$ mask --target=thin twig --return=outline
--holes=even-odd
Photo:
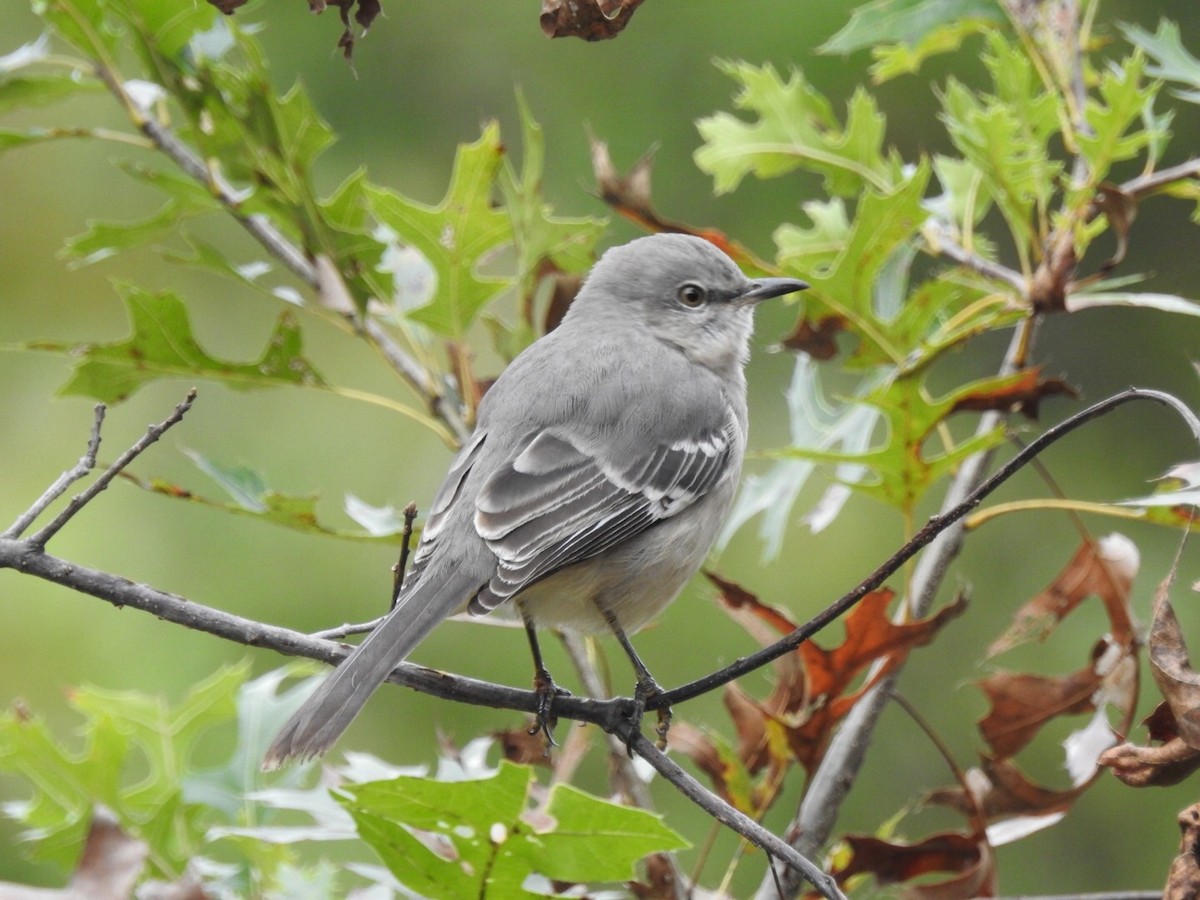
[[[1142,198],[1172,183],[1190,178],[1200,178],[1200,158],[1194,158],[1178,165],[1139,176],[1121,184],[1118,189],[1123,193],[1136,198]]]
[[[105,404],[100,403],[95,406],[93,424],[85,453],[74,467],[62,473],[56,481],[23,513],[15,521],[0,537],[17,538],[35,521],[48,506],[64,493],[71,484],[85,477],[95,467],[97,455],[101,441],[101,430],[107,408]]]
[[[145,434],[122,454],[87,488],[73,498],[58,516],[28,539],[30,544],[41,548],[88,503],[111,483],[124,468],[182,419],[191,407],[196,397],[196,389],[192,388],[166,419],[156,425],[149,426]],[[95,441],[99,444],[98,421],[93,430]]]
[[[923,232],[928,250],[935,255],[944,256],[961,265],[980,274],[1009,285],[1020,296],[1024,296],[1028,289],[1027,279],[1018,271],[983,257],[963,247],[951,236],[946,228],[934,220],[930,220],[926,224]]]

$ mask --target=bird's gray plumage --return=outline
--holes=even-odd
[[[357,713],[373,691],[441,620],[465,608],[478,615],[515,601],[526,620],[539,626],[601,632],[615,622],[625,631],[636,630],[660,612],[696,571],[713,543],[734,495],[744,453],[747,419],[744,373],[756,301],[803,288],[803,282],[786,279],[749,280],[728,257],[704,240],[684,235],[654,235],[609,251],[598,261],[559,327],[526,349],[502,374],[481,401],[475,433],[456,457],[432,503],[412,567],[394,610],[333,673],[282,729],[266,755],[265,766],[324,753]]]

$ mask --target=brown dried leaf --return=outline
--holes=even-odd
[[[641,900],[673,900],[680,895],[676,883],[677,869],[671,863],[666,854],[658,853],[646,857],[644,861],[645,881],[630,881],[628,887],[633,896]]]
[[[542,31],[548,38],[577,37],[587,41],[595,41],[613,38],[626,27],[631,17],[644,0],[543,0],[539,21]]]
[[[1101,683],[1101,677],[1091,665],[1072,674],[1059,677],[1049,677],[1024,673],[998,672],[978,683],[991,704],[988,714],[977,723],[981,733],[996,756],[1002,758],[1013,756],[1031,741],[1043,725],[1059,715],[1087,713],[1095,709],[1093,698]]]
[[[965,394],[952,405],[951,413],[966,411],[976,412],[997,411],[1005,412],[1016,411],[1033,420],[1037,420],[1041,399],[1057,395],[1078,396],[1077,390],[1061,378],[1040,378],[1040,367],[1032,367],[1022,371],[1017,378],[1006,383],[1001,387],[988,390],[983,389]]]
[[[801,318],[791,333],[781,341],[782,345],[791,350],[804,352],[819,361],[827,361],[835,357],[838,351],[836,339],[838,334],[844,330],[846,321],[844,317],[834,314],[821,319],[815,328],[807,317]]]
[[[1009,628],[986,650],[988,659],[1026,642],[1045,639],[1055,626],[1089,596],[1096,595],[1104,602],[1114,640],[1126,646],[1134,640],[1129,604],[1130,587],[1139,567],[1139,556],[1136,546],[1125,536],[1114,533],[1094,543],[1084,542],[1068,564],[1047,588],[1028,602],[1017,611]]]
[[[872,874],[880,884],[906,882],[923,875],[938,872],[956,873],[956,877],[934,884],[924,884],[908,887],[904,896],[926,900],[950,900],[994,895],[996,883],[995,861],[983,834],[969,835],[953,832],[946,832],[933,835],[915,844],[888,842],[872,836],[851,834],[845,838],[853,853],[845,867],[834,873],[840,883],[856,874]]]
[[[974,816],[976,808],[982,811],[987,821],[1010,816],[1047,816],[1067,810],[1091,782],[1064,790],[1056,790],[1031,782],[1011,759],[995,759],[984,756],[980,768],[969,769],[966,780],[974,797],[966,798],[963,788],[958,785],[932,791],[925,797],[925,802],[958,810],[965,815]]]
[[[1132,787],[1162,787],[1180,783],[1200,767],[1200,752],[1191,747],[1181,738],[1176,737],[1158,746],[1139,746],[1127,742],[1106,751],[1100,758],[1100,764],[1110,769],[1119,780]]]
[[[612,163],[606,142],[590,136],[592,166],[595,179],[597,196],[617,213],[647,231],[690,234],[709,241],[739,263],[762,268],[762,264],[745,248],[716,229],[701,229],[661,217],[651,204],[651,173],[654,148],[642,156],[624,176],[619,174]]]
[[[1123,191],[1116,185],[1107,182],[1099,185],[1092,204],[1095,211],[1105,214],[1116,240],[1116,245],[1112,258],[1105,262],[1093,279],[1105,276],[1124,260],[1128,249],[1128,234],[1138,212],[1138,202],[1136,197]]]
[[[67,886],[60,890],[35,888],[0,882],[0,898],[23,900],[36,897],[42,900],[128,900],[142,872],[149,850],[144,842],[132,837],[123,830],[114,813],[101,804],[94,808],[83,851],[78,864]]]
[[[1180,626],[1169,597],[1177,569],[1177,560],[1156,590],[1153,617],[1147,640],[1152,673],[1159,689],[1170,708],[1174,720],[1176,733],[1193,748],[1200,749],[1200,674],[1191,667],[1190,659]]]
[[[546,740],[541,731],[531,719],[528,726],[492,732],[492,737],[498,742],[504,758],[512,762],[523,765],[538,765],[553,768],[546,744]]]
[[[1194,804],[1181,812],[1178,817],[1181,836],[1179,853],[1172,863],[1163,895],[1163,900],[1192,900],[1200,895],[1200,823],[1200,804]]]
[[[209,3],[217,8],[221,12],[226,15],[232,15],[234,11],[245,4],[248,0],[208,0]]]

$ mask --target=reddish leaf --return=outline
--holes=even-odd
[[[763,748],[767,720],[780,722],[795,760],[811,772],[821,758],[836,725],[873,681],[849,692],[855,679],[876,660],[887,660],[875,674],[875,680],[884,676],[914,647],[928,643],[940,628],[966,608],[961,598],[929,619],[899,624],[889,621],[886,610],[894,595],[884,588],[867,595],[845,618],[845,641],[829,651],[810,641],[776,661],[777,681],[769,697],[760,702],[740,692],[727,692],[726,702],[739,725],[739,757],[753,773],[771,760]],[[784,611],[761,603],[754,595],[737,585],[711,573],[705,573],[721,591],[719,601],[726,612],[764,646],[795,630],[796,624]]]
[[[633,14],[644,0],[543,0],[539,22],[543,33],[549,38],[578,37],[589,42],[613,38],[625,28]]]
[[[1170,868],[1166,885],[1163,894],[1163,900],[1191,900],[1200,895],[1200,813],[1200,804],[1194,804],[1180,813],[1178,820],[1181,832],[1180,849]]]
[[[1114,640],[1123,645],[1131,644],[1133,635],[1129,606],[1129,590],[1140,563],[1136,546],[1124,536],[1114,533],[1094,543],[1084,543],[1069,563],[1048,587],[1018,610],[1009,629],[988,648],[986,655],[990,658],[1028,641],[1044,639],[1056,625],[1089,596],[1096,595],[1104,602]]]
[[[973,836],[952,832],[947,832],[931,836],[915,844],[895,843],[864,835],[849,835],[845,839],[853,851],[849,863],[834,875],[842,882],[856,874],[871,874],[882,884],[905,882],[926,874],[937,872],[955,872],[957,877],[934,884],[923,884],[908,888],[905,895],[924,900],[954,900],[994,894],[996,877],[994,860],[991,850],[982,834]]]
[[[1007,381],[1002,387],[970,392],[958,398],[951,408],[951,412],[1017,411],[1033,420],[1037,420],[1040,401],[1049,396],[1059,395],[1078,396],[1078,392],[1064,380],[1057,378],[1041,379],[1039,367],[1024,369],[1015,380]]]

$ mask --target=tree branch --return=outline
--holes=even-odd
[[[71,484],[85,477],[95,467],[97,454],[101,440],[101,430],[107,408],[105,404],[101,403],[95,406],[93,424],[86,451],[74,467],[66,471],[23,513],[14,522],[7,530],[0,534],[1,538],[19,538],[24,532],[48,506],[64,493]]]
[[[142,437],[125,451],[85,490],[73,498],[58,516],[27,540],[30,545],[40,548],[88,503],[104,490],[118,474],[168,430],[179,422],[191,407],[196,397],[196,388],[191,388],[181,403],[177,405],[171,414],[159,424],[150,426]],[[104,415],[98,413],[93,426],[92,436],[89,442],[90,463],[94,465],[95,453],[100,441],[100,426]],[[33,514],[30,523],[37,514],[37,503],[25,515]],[[81,464],[89,459],[86,455]],[[91,464],[83,473],[91,469]]]

